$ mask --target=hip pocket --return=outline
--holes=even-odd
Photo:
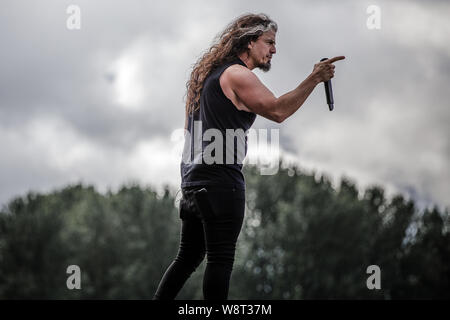
[[[217,188],[209,188],[208,187],[197,191],[195,194],[197,204],[201,212],[205,219],[212,218],[223,218],[243,215],[245,210],[245,190],[235,189],[218,190]]]
[[[182,192],[182,197],[180,201],[179,216],[183,221],[183,219],[192,218],[198,218],[200,217],[194,196],[195,189],[183,189]]]

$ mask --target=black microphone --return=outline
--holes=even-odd
[[[334,108],[334,102],[332,88],[331,79],[325,82],[324,83],[325,91],[326,95],[327,103],[329,105],[329,109],[331,112]],[[329,58],[324,58],[319,61],[322,61],[326,60]]]

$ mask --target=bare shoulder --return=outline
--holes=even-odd
[[[249,69],[241,65],[236,64],[229,67],[224,71],[220,77],[220,84],[224,90],[231,89],[235,89],[239,84],[248,80],[253,74]]]
[[[238,64],[234,64],[226,69],[223,73],[221,79],[222,77],[225,82],[231,82],[233,83],[243,81],[247,81],[252,79],[256,77],[252,71],[247,68],[243,66]]]
[[[224,71],[220,77],[219,81],[223,92],[228,99],[230,99],[237,109],[249,112],[251,112],[237,95],[236,96],[235,89],[242,83],[248,81],[249,76],[254,75],[249,69],[240,65],[236,64],[229,67]]]

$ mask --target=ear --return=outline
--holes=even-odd
[[[251,50],[253,46],[253,41],[250,41],[247,47],[250,51]]]

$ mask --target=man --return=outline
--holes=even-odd
[[[277,98],[268,88],[263,85],[251,70],[258,68],[264,71],[270,71],[272,57],[276,52],[276,40],[277,24],[264,14],[247,14],[239,17],[229,24],[209,50],[198,60],[194,67],[187,85],[186,115],[185,122],[186,136],[181,169],[183,199],[180,202],[180,217],[182,221],[181,240],[178,254],[164,275],[155,294],[154,299],[174,299],[185,282],[207,254],[207,263],[203,281],[203,290],[204,298],[210,300],[227,300],[230,279],[234,261],[235,247],[242,225],[245,208],[245,181],[242,171],[242,162],[247,150],[247,138],[234,132],[247,132],[258,114],[279,124],[298,110],[319,82],[327,81],[333,77],[335,66],[331,63],[345,58],[340,56],[316,64],[311,74],[295,89]],[[210,148],[209,142],[214,134],[215,148]],[[230,129],[232,145],[228,143],[230,136]]]

